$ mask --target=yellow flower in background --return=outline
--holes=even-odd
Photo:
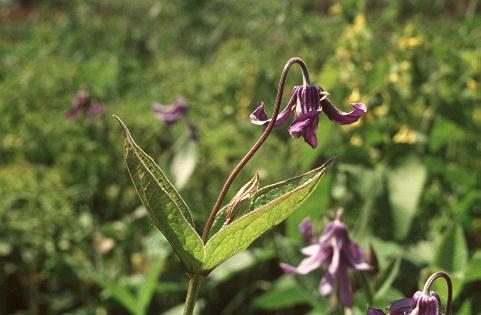
[[[364,143],[362,138],[361,137],[357,135],[353,135],[350,139],[350,144],[354,147],[361,147],[363,144]]]
[[[351,93],[347,101],[349,103],[354,103],[359,102],[361,98],[360,93],[358,88],[354,88]]]
[[[394,135],[393,140],[396,143],[400,143],[411,144],[416,143],[416,132],[408,127],[407,125],[403,125],[398,132]]]
[[[398,43],[399,47],[404,50],[409,49],[411,49],[419,46],[423,44],[424,42],[424,37],[421,35],[417,35],[419,36],[407,37],[401,37]]]
[[[340,15],[342,12],[342,7],[339,3],[335,3],[329,7],[328,12],[329,15],[334,16]]]
[[[373,109],[373,112],[376,117],[385,117],[389,111],[389,106],[385,104],[378,106]]]
[[[396,72],[391,72],[388,79],[390,83],[397,83],[399,81],[400,77],[398,73]]]
[[[474,92],[478,91],[477,90],[478,85],[477,81],[473,79],[470,79],[467,81],[467,85],[468,89]]]
[[[361,15],[357,15],[354,21],[353,28],[351,29],[355,32],[353,33],[358,33],[363,30],[366,26],[366,20],[364,15],[360,14]]]
[[[402,61],[399,65],[399,69],[400,67],[401,71],[406,71],[410,70],[411,66],[411,63],[409,61],[406,60]]]

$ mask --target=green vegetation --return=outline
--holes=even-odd
[[[174,314],[185,298],[187,280],[167,240],[153,226],[137,196],[124,164],[122,134],[112,114],[122,117],[138,143],[162,168],[191,208],[194,222],[204,222],[230,170],[263,130],[249,122],[249,115],[263,100],[271,113],[281,69],[290,57],[299,56],[307,62],[312,80],[328,91],[334,104],[347,110],[350,102],[363,101],[369,110],[359,124],[339,127],[322,118],[318,130],[319,147],[313,150],[300,139],[291,139],[286,130],[278,127],[236,180],[226,201],[258,172],[261,187],[306,172],[336,155],[337,159],[310,197],[286,222],[214,271],[201,287],[198,306],[202,314],[324,314],[329,300],[318,297],[319,272],[302,278],[284,276],[277,264],[281,260],[296,264],[302,256],[297,249],[303,245],[297,226],[307,215],[314,221],[317,235],[338,206],[345,207],[345,221],[353,232],[351,236],[366,249],[372,244],[379,262],[379,272],[367,275],[376,306],[414,292],[434,270],[445,270],[454,277],[454,314],[465,315],[481,313],[481,154],[481,10],[477,1],[325,1],[227,1],[81,0],[5,1],[0,4],[0,314]],[[150,103],[170,104],[178,97],[186,98],[190,119],[198,130],[198,141],[191,141],[185,124],[179,123],[169,128],[156,119]],[[71,121],[65,118],[78,90],[87,89],[95,102],[104,104],[106,113],[90,121],[83,114]],[[357,313],[364,314],[368,296],[360,289],[356,294]],[[290,72],[287,91],[302,80],[299,71]],[[192,175],[184,166],[195,166]],[[444,287],[435,289],[443,295]]]

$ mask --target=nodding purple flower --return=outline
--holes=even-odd
[[[72,120],[76,119],[81,113],[86,113],[89,123],[92,123],[95,117],[101,115],[105,113],[105,107],[101,104],[97,103],[93,103],[90,94],[85,90],[83,89],[78,92],[70,109],[66,115],[67,119]]]
[[[299,274],[304,275],[318,268],[322,268],[326,270],[324,275],[320,282],[319,291],[321,296],[325,296],[333,293],[334,283],[337,282],[339,289],[340,297],[340,301],[344,306],[353,307],[353,299],[349,280],[347,272],[349,268],[357,271],[368,270],[372,268],[364,259],[364,255],[362,249],[356,244],[350,240],[346,226],[342,221],[342,215],[343,211],[341,207],[338,211],[336,220],[328,224],[321,236],[312,244],[306,247],[302,248],[301,252],[308,257],[301,261],[297,268],[284,263],[279,264],[285,273],[292,274]]]
[[[399,300],[392,302],[390,306],[386,308],[389,315],[441,315],[441,306],[440,298],[435,292],[431,291],[430,293],[426,294],[420,291],[417,291],[412,298],[408,298]],[[369,308],[367,314],[368,315],[386,315],[382,310],[373,308]]]
[[[304,140],[313,148],[317,148],[317,138],[316,133],[319,121],[319,114],[322,112],[332,121],[338,124],[351,124],[360,119],[360,117],[366,113],[367,109],[365,105],[361,103],[353,103],[354,110],[350,112],[343,112],[336,108],[327,98],[328,93],[319,86],[306,84],[299,86],[295,86],[291,92],[287,105],[277,118],[274,126],[279,126],[285,123],[292,113],[294,117],[293,122],[289,125],[288,130],[289,134],[294,137],[298,137],[303,136]],[[265,111],[264,105],[262,102],[259,107],[251,113],[250,118],[251,122],[258,125],[267,125],[271,121],[268,117]]]
[[[168,126],[170,126],[174,124],[186,115],[187,111],[187,104],[184,99],[178,98],[175,102],[169,105],[162,105],[155,101],[152,105],[156,116],[159,120],[163,122]]]
[[[189,132],[190,138],[195,141],[199,140],[198,139],[198,133],[197,129],[191,120],[187,116],[187,112],[188,110],[186,101],[182,98],[178,98],[175,102],[169,105],[162,105],[157,102],[152,103],[152,107],[157,118],[164,123],[168,127],[170,127],[179,121],[179,120],[184,119],[187,125]]]
[[[442,315],[441,310],[441,301],[439,295],[432,291],[430,289],[435,280],[439,278],[445,278],[448,288],[448,300],[446,306],[446,315],[451,315],[452,284],[449,275],[443,272],[436,272],[427,280],[423,291],[419,291],[415,292],[412,298],[401,299],[393,302],[386,309],[388,313],[385,313],[383,310],[374,308],[369,308],[366,315],[383,315],[387,314],[394,315]]]

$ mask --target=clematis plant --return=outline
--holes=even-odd
[[[338,286],[339,299],[342,305],[352,308],[353,304],[353,298],[348,273],[348,268],[357,271],[371,270],[371,266],[366,261],[362,249],[349,238],[347,226],[342,222],[343,213],[343,209],[339,208],[337,212],[336,218],[333,222],[329,223],[322,234],[318,239],[312,238],[312,223],[309,221],[304,221],[300,227],[300,231],[304,238],[311,243],[309,246],[302,248],[301,252],[308,257],[303,260],[298,267],[294,267],[285,263],[281,263],[280,266],[285,273],[304,275],[318,268],[326,269],[324,275],[320,282],[319,290],[320,296],[326,296],[332,293],[336,282]]]
[[[319,88],[309,88],[309,75],[305,63],[299,58],[292,58],[286,64],[281,74],[272,118],[261,123],[267,127],[250,149],[234,168],[226,180],[200,234],[192,218],[189,207],[152,158],[137,145],[125,124],[115,115],[124,136],[125,158],[127,169],[138,194],[143,204],[157,228],[164,234],[179,258],[189,279],[184,314],[192,314],[195,302],[202,280],[218,266],[231,257],[247,248],[251,243],[267,231],[280,223],[296,210],[307,198],[317,185],[332,161],[298,176],[275,184],[259,188],[257,176],[242,187],[232,200],[224,205],[226,195],[235,178],[266,140],[274,127],[278,124],[278,116],[282,122],[293,107],[293,98],[298,101],[298,111],[296,115],[300,117],[305,114],[309,115],[310,119],[303,119],[309,127],[298,126],[296,130],[291,130],[292,134],[305,134],[308,139],[314,138],[317,126],[315,114],[307,114],[312,111],[317,114],[322,110],[331,118],[328,113],[333,113],[331,108],[326,109],[320,105],[322,95]],[[287,105],[287,110],[279,114],[286,78],[291,67],[295,64],[299,65],[303,73],[304,84],[302,88],[296,88]],[[179,104],[175,105],[170,110],[171,114],[167,113],[167,108],[155,108],[157,112],[167,124],[179,118],[178,116],[185,112]],[[362,114],[358,113],[345,114],[338,111],[336,115],[351,117],[357,116],[356,120]],[[312,99],[306,100],[306,90]],[[365,108],[363,104],[360,108],[365,112]],[[310,141],[311,146],[315,147],[314,142]],[[323,104],[329,104],[323,98]]]
[[[399,300],[393,302],[386,309],[388,313],[387,314],[394,315],[442,315],[441,310],[441,300],[438,294],[431,290],[433,283],[440,278],[444,278],[446,282],[448,290],[448,294],[446,308],[444,315],[451,315],[452,291],[452,283],[449,275],[445,272],[439,271],[430,276],[426,282],[423,291],[418,291],[414,293],[413,297]],[[369,308],[366,315],[384,315],[386,314],[383,310],[374,308]]]

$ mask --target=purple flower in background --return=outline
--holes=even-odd
[[[162,105],[155,101],[152,105],[156,116],[160,121],[164,122],[167,126],[171,126],[185,116],[187,109],[187,104],[184,99],[179,98],[173,103],[169,105]]]
[[[327,98],[328,93],[322,90],[321,86],[311,85],[304,85],[300,86],[295,86],[291,92],[287,105],[284,109],[278,116],[274,126],[279,126],[285,123],[293,113],[294,118],[293,122],[289,125],[288,130],[289,134],[294,137],[298,137],[303,136],[304,140],[313,148],[317,148],[317,138],[316,133],[319,121],[319,115],[322,111],[332,121],[338,124],[351,124],[357,121],[367,110],[365,105],[361,103],[353,103],[354,110],[348,113],[338,110]],[[271,121],[268,117],[265,111],[264,105],[262,102],[259,107],[251,113],[250,118],[252,123],[259,125],[267,125]]]
[[[72,120],[76,119],[82,113],[86,113],[89,123],[92,123],[94,118],[105,113],[105,107],[101,104],[97,103],[93,103],[91,97],[87,91],[81,88],[78,92],[73,102],[72,106],[66,115],[67,119]]]
[[[349,307],[353,307],[353,299],[347,271],[350,268],[356,271],[368,270],[372,267],[365,261],[363,252],[359,246],[350,240],[346,226],[342,221],[342,215],[343,211],[341,207],[338,211],[336,220],[328,224],[328,225],[317,241],[306,247],[302,248],[301,252],[308,257],[301,261],[298,267],[294,267],[284,263],[280,264],[281,268],[288,274],[299,274],[304,275],[318,268],[327,269],[320,283],[319,290],[321,296],[325,296],[333,293],[334,283],[337,282],[339,288],[340,300],[343,305]],[[301,230],[308,230],[306,227]]]
[[[436,293],[432,291],[427,294],[420,291],[417,291],[412,298],[408,298],[395,301],[387,308],[388,314],[393,315],[441,315],[441,306],[440,297]],[[382,310],[373,308],[369,308],[366,315],[386,315]]]

